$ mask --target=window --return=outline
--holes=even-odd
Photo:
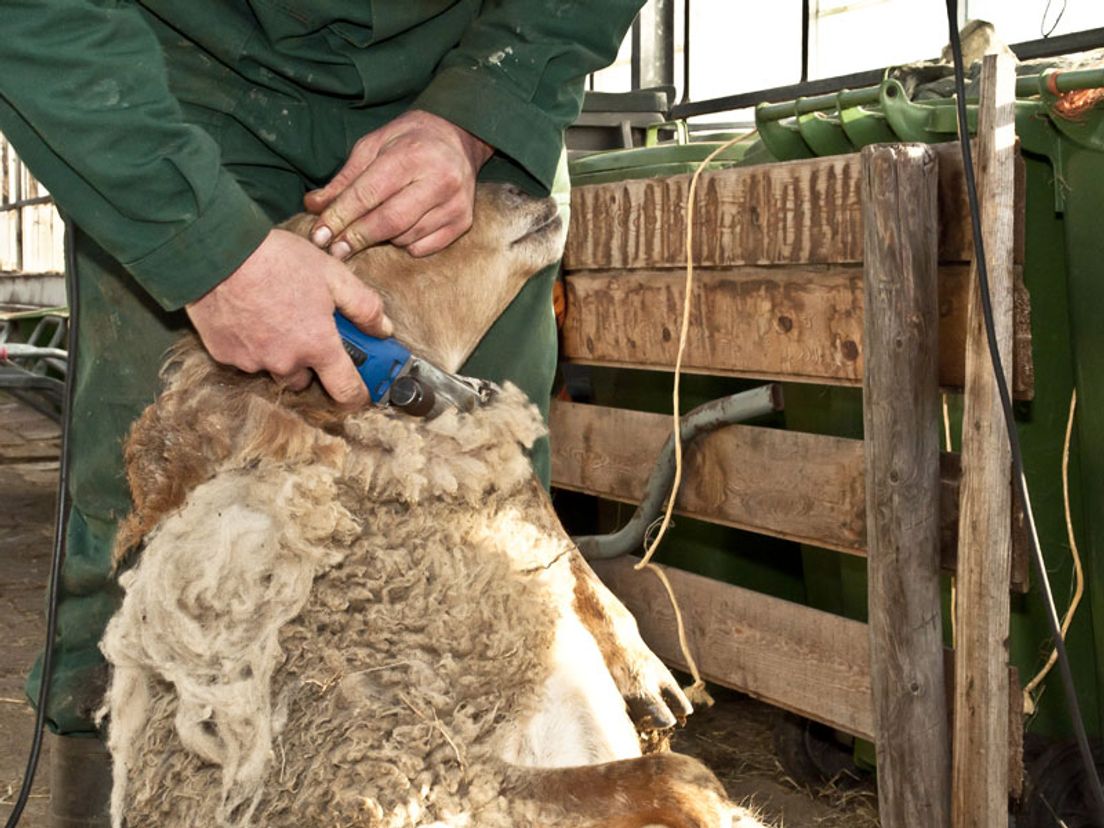
[[[64,272],[64,224],[45,188],[31,176],[6,139],[0,136],[0,273],[24,275],[55,274]]]
[[[824,78],[938,57],[948,38],[946,13],[944,3],[930,0],[812,0],[810,12],[810,78]]]
[[[1008,43],[1015,43],[1038,39],[1045,36],[1067,34],[1104,27],[1104,4],[1097,0],[1038,0],[1012,2],[1005,0],[965,0],[966,19],[982,19],[992,22],[1001,38]]]
[[[739,3],[732,0],[667,0],[674,5],[674,78],[679,98],[683,97],[683,53],[688,41],[683,35],[685,4],[689,3],[690,100],[698,101],[797,83],[801,78],[802,0],[785,0],[775,3]],[[826,78],[939,57],[947,39],[945,6],[937,0],[809,0],[809,79]],[[978,18],[994,24],[998,37],[1009,44],[1104,27],[1104,2],[1097,0],[960,0],[960,22]],[[632,35],[628,35],[613,66],[592,75],[592,88],[601,91],[629,91]]]

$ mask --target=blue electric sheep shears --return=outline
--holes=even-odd
[[[451,407],[467,413],[488,402],[498,391],[492,382],[449,373],[413,354],[395,338],[380,339],[362,332],[339,312],[335,312],[337,328],[345,349],[368,388],[373,404],[394,406],[410,414],[431,419]]]

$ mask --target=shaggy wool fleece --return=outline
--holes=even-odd
[[[119,578],[127,594],[102,643],[115,672],[106,705],[115,773],[112,809],[115,826],[159,826],[500,826],[541,824],[534,806],[498,797],[508,771],[495,759],[503,723],[528,716],[548,671],[539,654],[549,652],[558,601],[537,583],[543,567],[565,552],[565,539],[525,524],[518,497],[534,486],[525,450],[544,432],[538,413],[518,390],[508,386],[492,405],[472,415],[446,414],[429,423],[377,408],[343,418],[315,416],[310,406],[281,406],[270,383],[244,384],[242,393],[226,394],[227,374],[194,347],[185,347],[171,364],[156,416],[177,429],[192,416],[202,446],[174,447],[172,430],[159,446],[130,446],[137,508],[123,546],[145,537],[140,562]],[[177,454],[190,459],[187,469],[169,462]]]

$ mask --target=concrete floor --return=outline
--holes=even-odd
[[[0,640],[8,651],[0,664],[0,820],[6,819],[21,782],[34,719],[23,693],[24,677],[41,646],[43,631],[43,596],[49,568],[59,445],[58,429],[45,418],[0,393]],[[720,691],[716,707],[693,716],[686,729],[675,736],[674,748],[701,758],[718,774],[734,800],[758,806],[766,818],[788,828],[864,828],[877,825],[873,788],[869,781],[841,792],[830,786],[816,794],[803,789],[787,777],[778,764],[772,745],[772,723],[777,712],[742,695]],[[40,828],[46,821],[48,755],[44,755],[21,827]]]
[[[59,430],[46,418],[0,394],[0,639],[7,653],[0,663],[0,820],[7,817],[20,787],[33,727],[33,713],[23,694],[23,680],[42,643],[44,628],[42,612],[50,555],[59,445]],[[31,827],[45,825],[48,769],[48,755],[43,755],[33,792],[20,825]]]

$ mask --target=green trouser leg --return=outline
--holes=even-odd
[[[558,262],[533,276],[515,299],[487,333],[461,369],[461,373],[497,381],[512,380],[538,407],[543,418],[547,423],[557,359],[558,340],[552,300],[552,289],[559,266]],[[512,166],[495,157],[483,170],[481,179],[509,181],[535,196],[544,196],[528,178],[517,174]],[[557,201],[564,224],[569,220],[570,190],[566,154],[562,152],[551,196]],[[530,459],[545,488],[550,486],[551,470],[548,437],[538,441],[531,451]]]
[[[93,717],[101,702],[108,672],[97,646],[105,625],[118,604],[120,593],[111,572],[110,559],[116,521],[131,509],[122,467],[121,446],[131,423],[155,397],[161,355],[184,328],[184,314],[168,314],[157,307],[137,287],[124,268],[78,230],[74,235],[79,294],[78,341],[74,411],[71,424],[69,492],[72,500],[60,588],[53,675],[47,713],[50,727],[60,734],[91,731]],[[32,699],[37,697],[41,662],[31,672],[27,690]]]
[[[69,484],[72,504],[60,593],[53,673],[47,712],[50,728],[61,734],[94,733],[94,715],[101,703],[108,670],[97,645],[122,596],[109,564],[116,524],[131,508],[123,469],[122,444],[132,423],[156,397],[160,364],[166,349],[188,328],[185,314],[162,311],[141,289],[122,266],[78,230],[75,237],[80,309],[75,397],[71,436],[72,463]],[[463,370],[496,381],[513,380],[547,414],[556,350],[551,291],[554,267],[533,278],[482,340]],[[224,160],[249,192],[274,218],[286,217],[299,210],[305,185],[289,166],[225,125],[212,131],[224,149]],[[548,446],[543,440],[533,453],[533,464],[547,484],[549,464]],[[40,659],[27,681],[27,696],[36,700],[42,671]]]
[[[461,373],[501,383],[507,379],[520,387],[538,407],[543,419],[547,422],[556,362],[557,338],[552,301],[552,287],[559,264],[545,269],[532,278],[484,337],[461,369]],[[551,472],[548,438],[544,436],[532,449],[530,459],[545,488],[549,488]]]

